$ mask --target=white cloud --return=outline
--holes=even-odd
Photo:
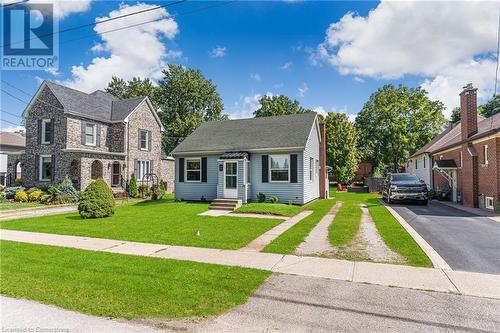
[[[250,75],[251,79],[258,81],[261,81],[261,77],[260,74],[256,73],[251,73]]]
[[[302,85],[298,88],[298,92],[297,95],[301,97],[304,97],[307,92],[308,92],[309,88],[306,83],[302,83]]]
[[[258,94],[252,94],[245,96],[240,96],[239,101],[235,102],[231,109],[229,111],[229,115],[231,119],[249,118],[253,117],[253,112],[260,108],[261,105],[259,101],[264,95]],[[264,96],[274,96],[273,92],[267,92]]]
[[[490,78],[493,72],[486,72],[490,62],[487,58],[496,48],[499,2],[433,1],[426,2],[412,1],[383,1],[365,17],[352,13],[345,14],[339,21],[334,23],[327,29],[325,41],[319,45],[311,58],[312,62],[322,61],[334,66],[341,74],[372,77],[380,79],[391,79],[400,78],[408,74],[423,77],[426,88],[435,89],[442,88],[446,84],[452,87],[461,86],[470,81],[481,90],[486,90],[495,80]],[[445,102],[448,109],[452,106],[448,93],[433,92],[433,96]],[[477,74],[478,67],[489,79],[480,79]],[[460,89],[453,92],[457,99]]]
[[[2,127],[0,130],[3,132],[25,132],[25,127],[23,126],[8,126],[6,127]]]
[[[327,112],[324,108],[323,106],[320,106],[313,108],[313,111],[324,116],[327,116]]]
[[[109,52],[108,56],[95,57],[88,66],[78,65],[72,66],[72,78],[62,83],[71,87],[88,92],[105,88],[113,75],[128,80],[134,77],[148,77],[154,79],[161,79],[161,71],[166,65],[166,60],[169,55],[162,41],[163,38],[173,39],[179,32],[177,23],[164,8],[143,13],[139,16],[131,16],[100,24],[94,27],[95,32],[101,32],[132,25],[145,21],[158,20],[154,22],[119,31],[101,35],[102,42],[91,49],[96,52]],[[155,6],[142,3],[130,6],[122,3],[118,9],[110,12],[108,16],[95,19],[98,21],[150,8]]]
[[[216,46],[218,47],[213,48],[209,53],[211,57],[216,58],[224,57],[227,55],[227,51],[226,47]]]
[[[280,67],[281,70],[286,70],[290,68],[293,64],[292,62],[287,62],[281,66]]]
[[[279,89],[284,87],[284,83],[277,83],[272,86],[276,89]]]
[[[355,81],[359,83],[364,83],[365,81],[363,78],[356,76],[354,77],[354,81]]]
[[[183,57],[183,52],[180,50],[170,50],[166,52],[165,57],[166,58],[170,60],[172,60],[179,59]]]
[[[28,4],[32,4],[41,3],[45,4],[48,3],[53,3],[54,16],[57,18],[62,19],[73,13],[77,13],[84,12],[88,11],[90,8],[91,0],[30,0]]]

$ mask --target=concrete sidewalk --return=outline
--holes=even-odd
[[[0,239],[5,240],[106,252],[199,262],[261,269],[279,273],[367,283],[405,288],[429,290],[456,293],[467,295],[500,299],[500,275],[454,271],[434,268],[421,268],[397,265],[362,262],[358,262],[312,257],[306,257],[266,253],[164,245],[85,237],[7,230],[1,230]]]

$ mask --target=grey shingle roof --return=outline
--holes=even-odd
[[[89,94],[49,81],[45,81],[50,90],[52,91],[64,108],[65,112],[74,113],[105,121],[119,121],[125,119],[145,97],[133,98],[124,100],[120,100],[112,95],[100,90],[94,92]]]
[[[173,155],[181,153],[204,151],[245,151],[254,149],[279,148],[290,148],[305,147],[308,137],[317,115],[313,112],[303,114],[231,120],[205,122],[172,151]]]

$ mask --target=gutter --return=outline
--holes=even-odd
[[[459,146],[465,143],[473,141],[490,135],[499,133],[500,129],[496,128],[470,137],[464,140],[462,140],[456,143],[448,145],[432,152],[430,153],[432,154],[436,154],[457,146]]]

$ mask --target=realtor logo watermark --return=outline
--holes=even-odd
[[[30,2],[11,6],[4,6],[2,9],[2,29],[1,64],[2,70],[39,70],[58,69],[58,40],[56,32],[57,26],[57,22],[54,18],[53,4],[49,3],[35,3],[31,4]]]

